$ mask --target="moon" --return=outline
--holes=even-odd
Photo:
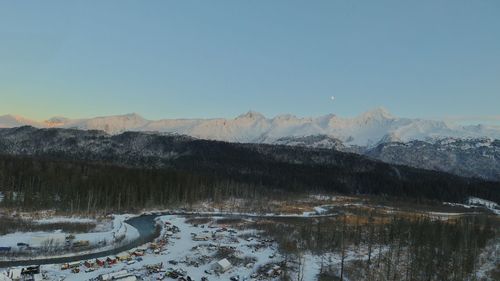
[[[331,96],[330,98],[333,102],[335,100],[335,96]]]

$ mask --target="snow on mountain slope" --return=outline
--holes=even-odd
[[[251,111],[232,119],[217,118],[213,119],[166,119],[154,121],[145,119],[136,114],[132,114],[84,119],[69,119],[62,117],[53,118],[43,122],[31,121],[18,116],[6,115],[0,117],[0,127],[13,127],[27,125],[38,127],[54,127],[102,130],[112,134],[128,131],[155,131],[165,133],[172,133],[183,134],[199,138],[235,142],[274,143],[281,138],[299,138],[307,136],[322,135],[341,140],[345,145],[372,146],[384,140],[396,141],[406,141],[448,137],[467,138],[487,137],[492,138],[500,138],[500,127],[482,125],[472,126],[462,126],[434,120],[399,118],[392,115],[386,110],[381,107],[352,118],[343,118],[332,114],[316,117],[301,118],[291,115],[280,115],[273,118],[267,118],[259,113]]]
[[[39,122],[33,121],[25,118],[21,116],[8,114],[6,115],[0,116],[0,128],[9,128],[23,126],[27,125],[35,127],[44,127],[44,124]]]
[[[88,119],[74,120],[66,119],[62,124],[56,127],[75,128],[87,130],[101,130],[112,134],[121,132],[126,131],[139,131],[150,122],[137,114],[133,113],[119,116],[99,117]]]

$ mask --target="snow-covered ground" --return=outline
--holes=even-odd
[[[245,234],[249,236],[254,235],[258,237],[258,233],[252,230],[244,231],[232,231],[216,232],[217,228],[210,228],[208,224],[194,226],[186,222],[186,218],[174,215],[168,215],[157,218],[159,222],[163,225],[167,222],[179,228],[179,232],[169,236],[168,242],[160,254],[155,254],[152,250],[148,250],[146,254],[132,264],[122,262],[110,268],[101,267],[93,272],[84,272],[82,265],[82,272],[75,274],[67,270],[61,270],[59,264],[42,266],[42,270],[46,272],[50,280],[55,280],[63,276],[67,280],[88,280],[104,274],[119,271],[124,269],[141,276],[146,280],[154,280],[165,273],[148,274],[144,266],[163,263],[163,268],[182,269],[194,280],[200,280],[204,276],[209,277],[209,280],[228,280],[232,276],[248,277],[261,266],[268,263],[279,262],[281,258],[277,251],[277,245],[271,242],[256,250],[255,245],[260,244],[256,239],[244,239],[238,236]],[[249,264],[234,266],[226,272],[220,274],[214,273],[208,274],[204,271],[211,272],[215,263],[221,258],[212,257],[220,247],[234,247],[235,256],[242,259],[257,260]],[[211,235],[217,233],[215,237],[205,241],[193,241],[193,235],[207,234],[207,231]],[[172,260],[178,262],[177,266],[168,263]],[[165,228],[162,232],[162,236],[167,235]],[[147,249],[150,244],[144,245]],[[128,252],[134,252],[134,248]]]
[[[90,272],[82,263],[79,273],[73,273],[69,270],[60,269],[62,264],[42,265],[41,269],[47,280],[72,280],[76,281],[91,280],[102,275],[125,270],[129,273],[147,280],[158,280],[169,272],[176,270],[183,272],[194,280],[201,280],[202,277],[206,277],[210,280],[228,280],[232,277],[239,276],[240,280],[279,280],[278,274],[283,268],[284,257],[278,250],[278,245],[260,232],[254,229],[236,230],[222,224],[214,224],[216,220],[224,217],[211,217],[207,223],[189,223],[185,217],[177,215],[167,215],[156,218],[159,224],[165,226],[159,239],[163,239],[167,243],[157,253],[153,251],[152,242],[127,252],[132,253],[139,249],[146,249],[144,256],[134,257],[127,261],[123,261],[108,267],[97,267]],[[316,280],[322,263],[336,264],[340,262],[340,257],[335,254],[329,254],[321,257],[307,252],[301,257],[304,281],[311,281]],[[223,273],[218,273],[213,271],[215,263],[225,257],[233,262],[232,267]],[[297,276],[297,262],[289,262],[289,267],[293,269],[290,276]],[[153,272],[146,267],[161,264],[163,269],[159,272]],[[354,253],[347,252],[346,261],[351,259],[358,258]],[[197,238],[207,236],[206,240]],[[156,240],[157,245],[161,240]]]
[[[491,201],[476,197],[469,197],[467,200],[467,204],[452,203],[448,202],[444,202],[445,205],[453,206],[457,206],[469,209],[472,208],[483,207],[489,210],[497,215],[500,215],[500,205],[492,201]]]
[[[33,220],[33,222],[41,224],[45,224],[64,223],[94,223],[98,222],[96,220],[91,218],[73,217],[65,217],[57,216],[55,217],[45,218]]]
[[[500,205],[497,204],[497,203],[487,200],[475,197],[469,197],[468,202],[468,204],[473,205],[486,207],[487,208],[493,212],[498,215],[500,215]]]
[[[11,247],[13,252],[21,250],[17,243],[24,243],[28,244],[32,247],[42,247],[50,244],[56,248],[63,248],[66,243],[66,239],[70,234],[74,236],[73,241],[88,241],[90,247],[82,251],[73,251],[57,254],[37,253],[35,251],[33,256],[30,256],[31,259],[40,259],[49,257],[53,258],[98,252],[112,249],[129,241],[136,240],[139,236],[138,230],[123,221],[131,217],[130,215],[115,215],[111,223],[103,222],[98,223],[95,220],[84,218],[69,218],[57,217],[50,219],[42,219],[34,222],[42,223],[79,222],[95,222],[97,223],[96,232],[82,233],[65,233],[59,230],[50,231],[24,232],[16,232],[0,236],[0,247]],[[10,256],[6,257],[4,255],[1,259],[13,260],[17,259],[24,260],[25,256],[16,257]]]
[[[226,225],[220,219],[239,217],[243,223],[273,217],[312,218],[332,215],[332,211],[335,206],[357,206],[362,203],[350,202],[323,202],[318,206],[311,205],[304,212],[290,213],[269,213],[265,214],[221,211],[217,209],[204,209],[200,212],[180,211],[173,211],[168,215],[162,215],[156,218],[157,223],[163,227],[160,237],[155,243],[160,246],[155,252],[152,242],[126,252],[131,258],[109,266],[98,266],[88,269],[81,260],[80,272],[76,273],[61,269],[62,264],[43,265],[41,268],[48,280],[73,280],[77,281],[92,280],[102,275],[125,270],[129,274],[145,280],[159,280],[170,272],[183,272],[194,280],[200,280],[203,276],[211,280],[228,280],[239,275],[240,280],[279,280],[279,275],[274,273],[287,268],[292,280],[300,280],[299,275],[303,276],[303,281],[316,281],[323,264],[335,268],[339,266],[341,259],[338,253],[327,253],[320,256],[306,251],[302,252],[301,256],[291,259],[284,265],[285,255],[277,250],[279,245],[264,234],[254,229],[238,230]],[[87,240],[97,246],[105,240],[109,242],[121,236],[129,240],[136,239],[139,235],[138,230],[123,222],[132,215],[116,215],[111,223],[98,223],[99,232],[75,234],[75,240]],[[16,233],[0,237],[0,246],[6,245],[15,247],[19,242],[24,242],[39,235],[54,235],[62,232]],[[355,251],[346,250],[345,263],[355,260],[365,260],[367,256],[364,246],[360,244]],[[57,217],[48,219],[38,219],[37,223],[80,222],[95,222],[87,219]],[[214,264],[225,256],[234,264],[230,269],[222,273],[213,272]],[[494,210],[497,206],[474,197],[468,204],[457,204],[467,208],[472,208],[476,205],[483,205]],[[442,212],[435,212],[427,211],[427,215],[441,219],[462,215],[466,213]],[[97,250],[101,251],[115,247],[111,242]],[[144,249],[144,256],[134,256],[134,251]],[[155,271],[150,268],[162,264]],[[397,211],[394,207],[387,211]]]
[[[209,216],[205,215],[199,217],[191,215],[163,215],[156,218],[157,223],[163,227],[159,238],[155,241],[127,251],[116,256],[126,255],[131,257],[116,264],[101,266],[94,266],[88,269],[81,260],[78,273],[74,273],[70,270],[61,268],[62,264],[41,265],[46,280],[72,280],[76,281],[93,280],[104,274],[116,273],[121,271],[143,280],[160,280],[172,272],[182,272],[193,280],[202,280],[203,276],[210,280],[229,280],[233,277],[239,276],[239,280],[279,280],[279,273],[286,267],[292,280],[315,281],[323,266],[329,266],[335,270],[339,267],[341,260],[339,253],[326,253],[322,255],[317,255],[307,251],[302,252],[299,257],[289,259],[285,267],[286,255],[278,250],[279,246],[276,242],[262,232],[254,229],[247,229],[233,228],[234,224],[225,225],[223,220],[229,217],[222,215],[215,215]],[[355,260],[365,260],[367,256],[367,248],[363,245],[359,245],[354,249],[346,249],[345,263]],[[232,263],[232,267],[227,271],[218,273],[213,270],[216,262],[226,257]],[[113,231],[115,235],[120,232],[128,234],[130,230],[122,230],[124,220],[129,216],[115,216]],[[98,242],[103,236],[96,238],[91,234],[79,234],[78,239],[87,239]],[[251,216],[247,216],[239,219],[241,223],[254,222],[259,219]],[[328,211],[328,206],[314,208],[316,215],[323,212]],[[433,213],[437,216],[445,216],[454,215],[453,213]],[[378,254],[387,252],[385,246],[379,249]],[[297,216],[308,217],[313,214],[298,214]],[[144,255],[134,254],[138,251],[143,251]],[[100,259],[105,261],[107,256]],[[485,267],[484,271],[490,269]],[[106,232],[109,236],[110,231]]]

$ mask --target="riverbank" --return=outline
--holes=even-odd
[[[111,231],[102,233],[98,235],[94,234],[82,234],[78,237],[98,237],[101,235],[113,237],[119,237],[116,235],[123,235],[124,238],[120,240],[120,242],[101,247],[97,247],[87,251],[81,251],[56,255],[40,255],[28,258],[24,257],[12,257],[4,256],[0,263],[0,268],[5,267],[48,264],[55,263],[60,263],[91,259],[105,255],[113,255],[153,240],[160,233],[154,222],[155,215],[116,215],[113,222],[119,226]]]

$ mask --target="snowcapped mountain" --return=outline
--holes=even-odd
[[[43,127],[46,125],[43,123],[39,122],[30,120],[18,115],[7,114],[7,115],[0,116],[0,128],[9,128],[23,126],[27,125],[35,127]]]
[[[314,136],[324,136],[341,141],[345,146],[365,146],[372,147],[385,142],[438,139],[450,137],[455,138],[476,138],[487,137],[500,140],[500,127],[483,125],[471,126],[464,126],[447,123],[443,121],[403,118],[396,117],[383,108],[378,108],[353,118],[343,118],[333,114],[316,117],[310,117],[302,118],[291,115],[280,115],[273,118],[267,118],[260,113],[251,111],[232,119],[217,118],[213,119],[177,119],[147,120],[137,114],[132,114],[84,119],[70,119],[62,117],[55,117],[43,122],[32,121],[18,116],[6,115],[0,117],[0,127],[15,127],[25,125],[40,127],[74,128],[88,130],[102,130],[111,134],[116,134],[126,131],[150,131],[188,135],[196,138],[234,142],[267,143],[278,143],[285,144],[289,141],[293,143],[304,141],[311,142],[303,137]],[[328,144],[319,144],[329,146],[336,146],[335,141]]]

